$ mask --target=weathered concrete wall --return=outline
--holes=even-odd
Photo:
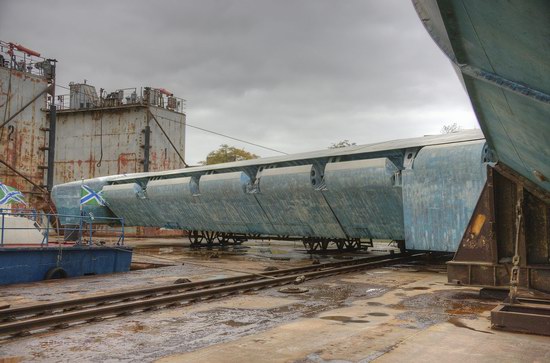
[[[0,131],[0,158],[40,186],[45,183],[45,170],[39,167],[46,165],[47,152],[42,148],[46,146],[47,132],[43,130],[48,127],[47,115],[41,110],[46,104],[47,93],[45,93],[30,105],[4,127]],[[0,124],[14,114],[48,86],[46,78],[28,73],[0,67]],[[16,188],[26,193],[37,190],[30,184],[0,163],[0,181]]]
[[[185,167],[179,158],[177,154],[167,140],[166,137],[153,119],[149,120],[151,131],[150,141],[152,147],[150,151],[150,160],[149,171],[158,171],[171,170]],[[180,154],[185,158],[185,142],[186,130],[185,126],[186,118],[185,114],[178,113],[162,108],[151,106],[149,108],[151,112],[156,118],[164,130],[169,136],[171,141],[177,148]]]
[[[102,108],[82,110],[69,110],[59,111],[57,117],[55,184],[109,175],[131,173],[144,171],[143,166],[145,137],[143,131],[147,125],[148,119],[147,107],[140,105],[132,105],[113,108]],[[149,171],[159,171],[184,167],[183,164],[163,133],[154,120],[150,118],[149,123],[151,131],[150,144]],[[185,134],[185,115],[156,107],[150,107],[151,111],[154,115],[177,148],[180,154],[184,156]]]

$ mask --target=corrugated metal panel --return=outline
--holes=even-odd
[[[207,230],[214,231],[240,233],[267,234],[272,233],[273,229],[268,219],[253,195],[248,192],[252,187],[250,178],[244,172],[234,172],[201,176],[199,181],[200,197],[205,216],[209,223]]]
[[[165,224],[154,211],[141,186],[136,183],[127,183],[129,184],[109,185],[103,186],[103,192],[104,198],[108,204],[109,208],[118,216],[124,218],[125,224],[136,226],[161,226]]]
[[[402,170],[405,237],[407,248],[421,250],[446,251],[452,251],[456,250],[472,214],[486,179],[486,173],[484,161],[487,157],[487,147],[485,141],[473,141],[459,144],[431,146],[422,148],[416,157],[412,169]]]
[[[158,217],[163,223],[158,227],[186,229],[187,230],[207,230],[208,222],[206,218],[198,194],[198,184],[190,177],[169,179],[150,181],[147,186],[146,194],[153,212],[158,215]]]
[[[258,201],[272,223],[278,235],[317,237],[346,238],[345,234],[340,226],[331,209],[318,189],[321,177],[319,171],[311,165],[268,169],[263,170],[259,177],[259,193],[255,194]]]
[[[357,238],[368,238],[404,240],[403,208],[401,187],[396,180],[398,169],[388,158],[377,158],[379,159],[362,160],[327,164],[324,175],[326,188],[323,192],[327,201],[331,207],[348,237]]]

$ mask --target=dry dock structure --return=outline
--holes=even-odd
[[[550,362],[550,93],[549,2],[543,1],[412,0],[421,22],[453,65],[471,101],[482,129],[210,166],[188,167],[185,162],[185,102],[164,89],[149,87],[104,91],[85,82],[69,84],[67,96],[56,92],[56,61],[16,43],[0,42],[0,181],[21,190],[41,215],[20,210],[0,211],[2,231],[0,243],[0,283],[30,282],[24,285],[4,285],[0,291],[0,361],[83,361],[242,362]],[[33,246],[4,246],[5,217],[30,220],[44,239]],[[189,236],[172,240],[127,240],[128,227],[137,234],[170,230]],[[121,226],[116,244],[105,243],[113,226]],[[83,185],[99,203],[82,205]],[[131,250],[134,271],[106,276],[81,276],[129,270]],[[73,279],[29,283],[42,277],[77,277]]]

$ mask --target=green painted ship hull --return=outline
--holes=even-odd
[[[491,148],[496,152],[499,162],[505,164],[546,191],[550,191],[550,0],[496,0],[490,1],[468,0],[413,0],[417,13],[431,36],[453,64],[469,96],[482,130]]]

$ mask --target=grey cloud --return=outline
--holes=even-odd
[[[474,127],[476,122],[467,97],[449,63],[428,36],[417,17],[409,0],[373,1],[286,0],[118,1],[24,1],[0,2],[0,33],[3,40],[20,42],[59,60],[59,84],[86,79],[96,86],[110,89],[147,85],[163,87],[188,100],[188,122],[291,153],[323,148],[341,139],[363,143],[435,133],[445,124],[456,122],[466,127]],[[189,129],[186,157],[192,162],[198,161],[221,143],[233,144],[263,156],[274,155],[267,151]]]

